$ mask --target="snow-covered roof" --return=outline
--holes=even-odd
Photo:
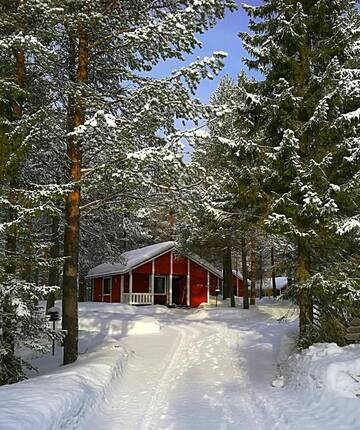
[[[237,277],[242,280],[243,280],[243,277],[241,272],[237,270],[232,270],[233,275]]]
[[[276,285],[276,289],[279,290],[280,290],[287,286],[288,282],[288,278],[284,276],[280,277],[276,277],[275,279]],[[268,288],[272,288],[272,278],[264,278],[263,281],[262,287],[263,289]],[[260,288],[260,281],[257,281],[257,288]]]
[[[87,278],[91,278],[116,274],[124,274],[149,261],[171,250],[176,249],[176,243],[173,241],[169,241],[148,246],[125,252],[121,257],[122,262],[116,263],[103,263],[91,269],[86,277]],[[185,253],[181,250],[180,253],[185,255],[217,276],[222,278],[222,272],[217,269],[205,260],[195,254]]]

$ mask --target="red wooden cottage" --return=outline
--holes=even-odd
[[[215,295],[215,290],[222,287],[222,273],[209,263],[194,254],[185,254],[177,249],[175,242],[164,242],[123,253],[120,263],[111,264],[106,262],[90,270],[87,277],[92,282],[92,300],[96,302],[114,302],[139,305],[150,304],[175,305],[193,307],[198,307],[202,302],[209,303],[210,297]],[[233,278],[235,295],[242,296],[242,289],[243,285],[241,275],[234,273]]]

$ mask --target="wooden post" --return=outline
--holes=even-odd
[[[129,304],[132,304],[132,297],[133,281],[133,275],[131,270],[129,273]]]
[[[155,268],[155,259],[153,259],[152,262],[152,271],[150,281],[150,288],[152,295],[152,305],[154,305],[154,286]]]

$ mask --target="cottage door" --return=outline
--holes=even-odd
[[[186,277],[175,277],[173,278],[172,287],[172,291],[173,303],[177,305],[186,305]]]

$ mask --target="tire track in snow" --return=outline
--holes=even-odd
[[[81,421],[78,427],[72,428],[102,430],[143,430],[143,417],[147,415],[150,405],[154,403],[153,396],[157,397],[156,390],[163,379],[162,375],[173,360],[173,356],[182,344],[182,332],[172,327],[167,329],[160,335],[132,336],[124,340],[124,344],[132,353],[132,358],[129,362],[124,374],[116,376],[107,388],[103,401],[96,404]],[[159,349],[163,352],[158,354]]]
[[[242,353],[239,339],[249,335],[246,331],[238,332],[225,326],[220,325],[218,329],[218,336],[222,344],[226,345],[227,351],[226,355],[233,358],[233,360],[230,359],[231,367],[231,381],[233,385],[231,390],[224,390],[223,399],[223,407],[224,417],[227,423],[223,428],[226,429],[249,429],[264,430],[269,428],[269,421],[264,417],[259,415],[257,397],[252,387],[245,368],[240,359]],[[237,394],[236,398],[234,395],[234,390]]]
[[[184,333],[191,331],[182,326],[178,326],[174,328],[180,332],[180,340],[176,348],[170,355],[170,359],[163,368],[162,376],[157,386],[155,394],[151,398],[149,402],[142,421],[138,429],[141,430],[152,430],[157,429],[162,416],[167,407],[168,400],[168,394],[173,386],[171,383],[176,381],[176,371],[178,368],[177,364],[189,345],[189,337]]]
[[[216,428],[223,429],[234,428],[238,421],[228,401],[224,401],[227,395],[222,382],[212,380],[217,368],[222,375],[220,355],[227,359],[229,358],[229,351],[223,347],[225,343],[223,329],[219,330],[218,325],[222,326],[221,322],[210,328],[207,324],[195,321],[191,327],[182,327],[187,333],[185,341],[168,368],[164,379],[165,383],[158,396],[154,399],[156,411],[147,422],[147,426],[140,427],[141,430],[166,429],[188,429],[193,428],[191,422],[198,419],[196,410],[191,400],[192,395],[198,396],[202,407],[202,414],[206,416],[209,409],[216,410]],[[174,410],[174,405],[184,404],[185,411]],[[201,425],[198,421],[194,428],[203,425],[208,426],[204,421]],[[185,423],[180,421],[186,414]],[[200,371],[206,365],[205,373]],[[240,392],[241,388],[238,384],[237,388]],[[226,375],[224,382],[228,382]],[[197,387],[201,387],[200,392]]]

